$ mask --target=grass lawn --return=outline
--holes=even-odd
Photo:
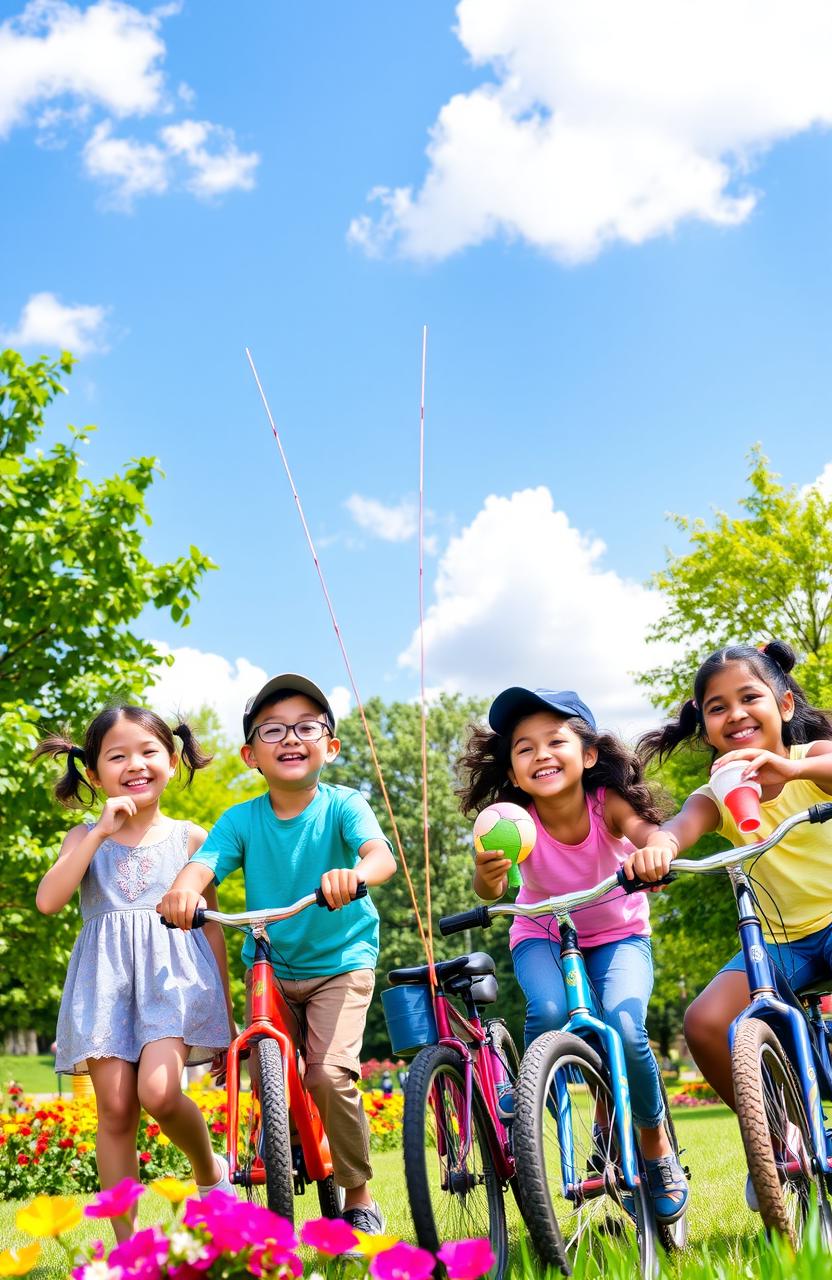
[[[22,1086],[26,1093],[53,1093],[57,1091],[57,1077],[54,1070],[54,1059],[51,1054],[22,1056],[0,1055],[0,1089],[12,1081]],[[64,1092],[70,1092],[71,1082],[68,1078],[63,1081]]]
[[[735,1117],[724,1106],[695,1109],[679,1109],[674,1117],[685,1157],[692,1170],[690,1221],[690,1249],[695,1255],[704,1244],[728,1257],[728,1275],[757,1276],[752,1260],[757,1252],[758,1219],[747,1210],[743,1196],[745,1168]],[[413,1241],[401,1156],[397,1151],[373,1156],[377,1192],[387,1217],[387,1232]],[[38,1280],[55,1280],[66,1275],[64,1254],[59,1245],[50,1241],[44,1243],[44,1256],[33,1275]],[[20,1202],[0,1203],[0,1250],[26,1242],[13,1221]],[[145,1226],[160,1220],[170,1211],[166,1203],[150,1192],[140,1201],[140,1224]],[[73,1230],[68,1240],[74,1245],[108,1234],[108,1225],[89,1220]],[[512,1231],[513,1257],[519,1261],[522,1223],[510,1194],[506,1200]],[[315,1191],[296,1201],[296,1221],[319,1216]],[[667,1267],[668,1276],[684,1276],[684,1260],[677,1260]]]

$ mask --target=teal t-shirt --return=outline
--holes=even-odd
[[[212,869],[217,884],[238,868],[243,867],[247,911],[288,905],[318,888],[323,872],[359,863],[358,850],[367,840],[380,839],[388,843],[370,806],[357,791],[344,786],[319,783],[315,796],[299,816],[284,820],[276,817],[267,793],[231,808],[216,822],[202,848],[191,859]],[[269,926],[274,971],[279,978],[298,979],[335,975],[361,968],[375,968],[379,946],[379,916],[368,895],[335,912],[314,906],[287,920]],[[243,944],[242,957],[247,968],[253,963],[254,943],[250,935]]]

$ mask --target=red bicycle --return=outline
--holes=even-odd
[[[333,1219],[343,1213],[344,1193],[334,1180],[329,1144],[316,1103],[304,1085],[302,1052],[287,1027],[287,1008],[273,971],[267,926],[287,919],[312,906],[328,907],[320,888],[287,907],[231,914],[198,908],[191,927],[200,929],[208,920],[252,935],[256,944],[251,976],[251,1011],[249,1025],[229,1044],[226,1081],[228,1104],[227,1157],[231,1182],[245,1189],[249,1197],[264,1200],[272,1211],[293,1222],[295,1196],[304,1193],[308,1184],[315,1183],[322,1215]],[[250,1106],[241,1105],[240,1063],[247,1058],[252,1085]],[[366,885],[360,884],[356,898],[366,895]]]

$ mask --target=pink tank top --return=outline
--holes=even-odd
[[[616,871],[634,847],[628,840],[615,837],[608,831],[604,821],[605,788],[599,788],[594,796],[586,795],[590,831],[585,840],[576,845],[568,845],[554,839],[543,826],[533,805],[528,809],[537,829],[537,841],[532,852],[519,866],[523,882],[516,899],[521,904],[536,902],[553,895],[592,887]],[[634,936],[650,936],[648,899],[645,893],[626,895],[617,886],[604,898],[574,913],[573,917],[581,947],[592,947]],[[510,944],[512,948],[524,940],[545,938],[549,934],[557,944],[559,937],[557,925],[550,914],[533,919],[515,918],[510,931]]]

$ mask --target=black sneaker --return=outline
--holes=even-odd
[[[341,1216],[346,1223],[355,1230],[359,1230],[370,1235],[380,1235],[384,1233],[385,1220],[381,1210],[375,1199],[370,1206],[360,1205],[344,1210]]]

